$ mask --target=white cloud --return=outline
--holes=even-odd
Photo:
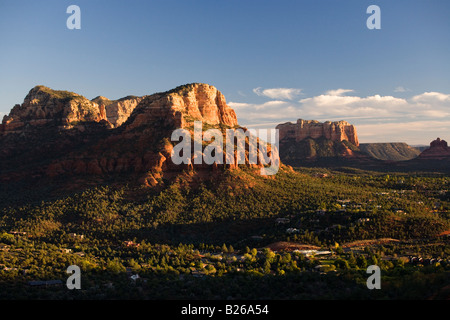
[[[228,102],[228,104],[231,108],[235,109],[239,109],[249,107],[253,105],[249,103],[232,102]]]
[[[363,117],[371,116],[380,117],[388,117],[403,112],[404,108],[408,104],[406,100],[389,96],[383,96],[377,95],[365,97],[332,95],[325,94],[309,98],[302,99],[299,101],[303,112],[311,116],[322,117],[327,115],[333,117],[339,116],[344,117],[354,116]]]
[[[450,94],[445,94],[437,92],[425,92],[425,93],[418,95],[415,96],[410,100],[421,103],[426,103],[430,104],[431,103],[450,102]]]
[[[254,104],[234,102],[230,102],[227,104],[236,111],[240,124],[243,120],[246,124],[253,123],[256,121],[272,121],[280,118],[280,112],[284,115],[290,117],[294,117],[297,113],[298,110],[292,106],[291,102],[276,100],[272,100],[261,104]]]
[[[282,106],[288,104],[288,102],[276,100],[271,100],[273,101],[269,101],[262,104],[253,104],[245,103],[233,102],[229,102],[228,105],[234,109],[246,109],[246,111],[248,111],[267,110],[269,108],[273,107],[277,108]]]
[[[344,94],[345,93],[349,92],[353,92],[355,90],[349,89],[338,89],[334,90],[330,90],[326,92],[326,95],[335,96],[340,96]]]
[[[263,89],[260,87],[253,89],[253,92],[259,96],[265,96],[274,99],[288,100],[292,100],[297,96],[301,94],[302,90],[303,89],[289,88],[275,88]]]

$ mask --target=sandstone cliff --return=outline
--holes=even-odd
[[[233,127],[238,125],[235,112],[227,105],[224,95],[214,87],[206,84],[196,83],[181,86],[169,91],[141,97],[131,96],[125,97],[118,100],[113,100],[100,96],[90,100],[78,94],[66,91],[54,90],[44,86],[37,86],[31,89],[21,105],[17,104],[8,115],[3,118],[0,132],[5,134],[10,133],[20,133],[28,128],[32,128],[51,125],[61,130],[75,128],[79,129],[91,122],[99,122],[104,121],[112,128],[117,128],[127,121],[137,106],[142,102],[139,109],[133,117],[133,124],[129,124],[128,129],[131,129],[142,124],[150,124],[155,121],[164,119],[169,123],[181,128],[188,122],[198,120],[208,124],[215,125],[222,124]]]
[[[66,91],[53,90],[44,86],[37,86],[31,89],[21,105],[15,105],[10,114],[4,117],[2,123],[0,132],[6,133],[21,132],[29,128],[45,126],[55,126],[64,129],[71,128],[83,122],[95,122],[106,121],[106,113],[104,108],[80,95]]]
[[[181,86],[169,91],[140,97],[128,97],[115,101],[100,96],[90,101],[78,94],[57,91],[42,87],[32,89],[22,105],[15,107],[3,122],[3,132],[0,136],[0,160],[2,164],[0,171],[0,181],[15,181],[22,178],[51,179],[64,180],[69,184],[75,181],[84,184],[88,179],[94,183],[119,178],[152,186],[159,184],[165,179],[171,179],[183,172],[195,171],[209,177],[223,170],[237,168],[237,165],[228,165],[186,164],[174,165],[170,159],[175,142],[171,142],[171,135],[175,128],[185,128],[191,131],[195,120],[202,121],[204,128],[219,128],[223,133],[226,128],[239,128],[235,111],[227,105],[224,95],[214,87],[206,84],[195,83]],[[277,154],[268,145],[267,152],[271,158]],[[264,164],[259,162],[249,168],[261,168]],[[244,157],[248,158],[248,151]]]
[[[360,146],[359,145],[356,129],[354,126],[345,121],[332,122],[328,121],[322,123],[318,121],[298,119],[296,123],[287,123],[281,124],[276,127],[279,131],[280,140],[291,139],[297,142],[309,138],[316,139],[321,137],[333,141],[342,141],[346,140],[356,146]]]
[[[163,127],[184,128],[187,123],[191,123],[196,120],[201,121],[206,124],[215,125],[223,124],[230,127],[234,127],[238,125],[237,118],[234,110],[227,105],[224,95],[214,87],[206,84],[195,83],[181,86],[167,92],[153,94],[143,99],[124,125],[124,130],[129,131],[153,123]]]
[[[198,173],[204,171],[208,175],[211,171],[218,170],[220,165],[208,165],[204,163],[197,165],[193,164],[195,155],[192,155],[191,164],[176,165],[172,163],[171,156],[174,144],[170,139],[173,130],[179,128],[185,128],[192,130],[193,122],[197,120],[204,124],[219,128],[232,128],[238,126],[236,114],[226,103],[224,96],[215,87],[205,84],[191,84],[181,86],[167,92],[152,94],[142,99],[125,122],[103,139],[92,145],[87,152],[72,153],[51,163],[46,170],[47,175],[54,177],[60,175],[75,174],[102,175],[133,173],[138,174],[138,181],[154,187],[162,177],[169,178],[176,176],[182,171],[195,169]],[[236,168],[236,165],[226,165],[224,160],[224,168]],[[254,168],[259,168],[262,164],[255,164]]]
[[[304,120],[300,119],[295,123],[287,122],[289,123],[280,124],[276,127],[279,131],[279,138],[280,160],[287,165],[296,166],[301,166],[309,164],[319,164],[327,166],[330,161],[349,159],[363,159],[368,157],[362,154],[358,148],[359,143],[355,127],[345,121],[332,122],[328,121],[323,123],[313,120]]]
[[[97,103],[100,106],[104,106],[106,114],[106,119],[110,122],[113,127],[118,127],[128,119],[134,109],[145,97],[129,96],[122,98],[118,100],[110,100],[105,97],[99,96],[90,101]]]

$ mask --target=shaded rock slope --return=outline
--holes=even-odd
[[[213,86],[199,82],[178,87],[169,91],[139,97],[129,96],[115,101],[99,96],[91,100],[72,92],[53,90],[44,86],[37,86],[31,89],[21,105],[16,105],[3,120],[0,129],[0,181],[4,186],[9,183],[27,183],[31,181],[42,186],[55,183],[64,188],[78,189],[91,184],[110,183],[120,181],[124,183],[134,183],[146,186],[155,186],[189,171],[210,178],[224,170],[237,169],[239,165],[226,163],[209,165],[192,163],[176,165],[170,160],[175,143],[170,138],[175,129],[183,128],[192,134],[194,121],[202,121],[203,129],[216,128],[225,135],[226,129],[241,129],[244,133],[248,130],[239,126],[234,110],[227,105],[224,95]],[[275,156],[269,144],[264,150],[258,145],[260,151],[271,157]],[[247,167],[257,169],[264,166],[264,162],[260,161]],[[237,151],[233,149],[233,155],[237,158]],[[248,137],[245,143],[250,143]],[[248,151],[244,157],[248,158]]]

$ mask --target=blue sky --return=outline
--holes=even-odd
[[[236,111],[241,125],[257,128],[273,128],[275,124],[298,119],[345,120],[356,125],[361,142],[381,142],[402,141],[412,144],[427,144],[438,136],[450,141],[450,1],[439,0],[370,0],[309,0],[158,0],[154,1],[52,0],[34,1],[0,0],[0,115],[7,114],[16,103],[20,103],[31,88],[41,83],[54,89],[74,91],[91,99],[99,95],[114,99],[129,95],[144,95],[168,90],[184,83],[201,82],[216,86]],[[381,30],[370,30],[366,27],[367,7],[374,4],[381,8]],[[81,30],[68,30],[66,8],[73,3],[81,8]]]

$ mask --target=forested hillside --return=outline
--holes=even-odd
[[[136,285],[144,298],[203,298],[202,289],[218,298],[339,298],[361,296],[367,297],[422,298],[437,294],[449,277],[450,244],[444,234],[449,228],[449,178],[438,175],[381,174],[351,169],[340,171],[301,168],[296,171],[283,170],[274,178],[265,178],[246,170],[228,171],[220,181],[206,180],[197,186],[185,187],[187,175],[158,192],[146,189],[98,187],[80,193],[28,205],[8,205],[4,198],[0,221],[0,284],[3,297],[52,297],[63,292],[62,299],[70,296],[64,285],[45,289],[30,287],[29,281],[68,278],[65,269],[72,264],[80,265],[84,273],[83,290],[73,294],[80,298],[138,297]],[[386,285],[407,290],[384,291],[374,295],[365,288],[364,268],[370,264],[380,265],[389,277]],[[288,286],[285,291],[276,289],[289,279],[312,284],[319,282],[323,284],[315,289],[301,290]],[[289,246],[330,252],[323,256],[307,255],[300,250],[292,251]],[[428,263],[414,264],[412,257],[428,258]],[[275,243],[286,243],[286,248],[271,249]],[[129,280],[131,274],[138,274],[140,280]],[[344,297],[338,287],[348,288]],[[318,272],[325,274],[326,278],[318,279]],[[108,288],[95,286],[98,281]],[[247,290],[236,291],[243,284]],[[193,290],[188,283],[196,283]],[[342,273],[351,275],[342,278]],[[251,281],[256,276],[259,282]],[[430,286],[421,286],[428,281]]]

